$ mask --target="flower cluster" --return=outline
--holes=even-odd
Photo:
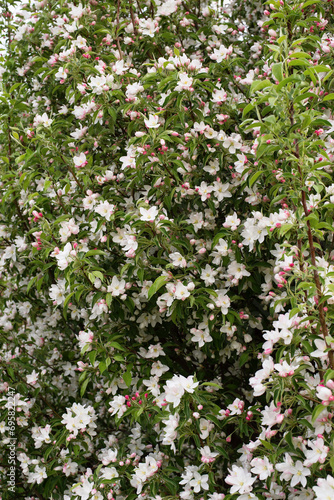
[[[333,426],[334,404],[334,257],[333,228],[334,206],[334,96],[332,92],[334,39],[331,1],[273,0],[269,3],[256,0],[58,1],[0,2],[3,54],[0,58],[0,380],[0,479],[7,489],[11,439],[15,438],[16,456],[15,480],[4,493],[25,499],[82,500],[163,500],[332,499],[334,495]]]

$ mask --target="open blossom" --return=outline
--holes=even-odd
[[[49,118],[47,114],[45,113],[41,114],[43,115],[36,115],[34,119],[34,124],[33,122],[34,127],[41,125],[45,127],[47,127],[51,126],[53,120]]]
[[[73,157],[73,161],[76,168],[79,168],[85,166],[87,163],[87,159],[85,153],[80,153],[80,155],[76,156]]]
[[[240,173],[238,174],[243,174],[244,170],[246,169],[246,165],[248,162],[248,160],[245,154],[241,153],[242,154],[237,154],[238,161],[234,164],[236,172]]]
[[[107,81],[106,76],[102,75],[94,77],[90,77],[89,85],[92,89],[93,93],[95,93],[99,95],[103,93],[103,91],[109,90],[109,86],[107,85]]]
[[[80,126],[80,127],[76,129],[75,130],[74,132],[70,133],[71,137],[75,138],[74,139],[78,140],[84,137],[85,134],[87,133],[88,127],[82,127],[81,123]]]
[[[190,482],[189,484],[193,489],[194,492],[197,493],[201,490],[207,490],[209,489],[208,480],[209,476],[206,474],[202,475],[198,472],[194,472],[194,474],[193,478]]]
[[[209,420],[202,418],[201,418],[199,422],[200,430],[200,438],[203,440],[207,438],[212,430],[214,429],[214,424]]]
[[[176,450],[174,442],[177,437],[177,429],[179,422],[180,415],[177,413],[173,414],[170,414],[168,418],[168,419],[161,420],[165,427],[163,428],[161,437],[162,441],[162,444],[165,445],[171,446],[171,449],[175,452]]]
[[[236,230],[239,225],[241,221],[237,216],[236,212],[235,212],[231,215],[227,216],[224,224],[222,225],[226,228],[231,228],[232,230]]]
[[[165,390],[165,398],[167,402],[172,403],[174,408],[175,408],[180,405],[181,399],[184,394],[185,390],[180,383],[177,376],[174,376],[170,381],[169,379],[166,383]]]
[[[269,477],[270,477],[274,470],[273,466],[269,461],[267,457],[259,458],[261,457],[255,457],[251,462],[252,469],[251,470],[252,473],[259,476],[259,479],[264,480],[265,480]]]
[[[178,282],[175,287],[173,291],[174,297],[179,300],[184,300],[190,296],[190,292],[187,287],[180,282]]]
[[[154,222],[158,214],[158,208],[155,206],[153,206],[148,209],[142,208],[144,207],[140,207],[140,213],[141,215],[140,220],[145,221]]]
[[[178,84],[175,88],[176,92],[177,91],[189,90],[191,87],[192,89],[193,78],[190,77],[186,74],[188,73],[179,73],[179,79]]]
[[[109,403],[110,407],[108,411],[112,414],[110,415],[115,415],[115,413],[119,419],[122,415],[123,415],[127,408],[126,404],[126,400],[124,396],[115,396],[111,402]]]
[[[231,54],[232,54],[233,50],[232,46],[231,46],[227,48],[223,45],[220,45],[219,49],[215,48],[212,55],[209,57],[219,63],[223,61],[224,60],[228,59]]]
[[[41,484],[46,477],[47,477],[46,468],[47,467],[41,467],[38,465],[37,464],[34,468],[33,472],[29,472],[28,475],[28,480],[27,478],[28,483],[32,483]]]
[[[223,142],[223,147],[227,149],[232,154],[236,153],[236,150],[241,148],[242,145],[241,140],[241,136],[238,134],[232,133],[232,135],[228,137],[226,136]]]
[[[201,454],[201,461],[204,463],[212,463],[219,454],[218,452],[213,452],[211,451],[209,446],[205,446],[199,450]]]
[[[235,415],[239,415],[243,412],[244,406],[244,402],[242,401],[238,398],[237,398],[227,407],[229,411],[231,416]]]
[[[304,464],[306,467],[310,467],[313,464],[318,462],[320,463],[324,463],[326,458],[329,451],[329,447],[324,445],[324,438],[319,437],[314,441],[308,441],[308,446],[312,449],[307,449],[305,452],[306,461],[305,459]]]
[[[68,242],[62,251],[57,247],[54,250],[50,255],[56,257],[57,261],[58,268],[61,270],[65,270],[71,262],[75,259],[76,255],[76,252],[72,247],[71,243]]]
[[[147,128],[158,128],[160,125],[159,121],[159,117],[160,116],[156,115],[149,114],[149,118],[148,119],[144,119],[144,122]]]
[[[220,103],[225,102],[227,98],[227,92],[226,94],[225,90],[219,89],[215,89],[213,93],[211,101],[215,103]]]
[[[199,133],[202,134],[203,134],[207,127],[207,126],[202,120],[200,123],[196,122],[194,123],[193,128],[194,131]]]
[[[134,82],[136,83],[130,84],[128,85],[126,91],[126,95],[128,98],[132,98],[136,97],[138,93],[140,93],[144,91],[144,87],[138,82]]]
[[[215,276],[217,275],[217,271],[211,268],[211,267],[208,263],[204,269],[203,269],[200,278],[204,281],[205,285],[205,286],[209,286],[215,283]]]
[[[39,375],[34,369],[33,372],[31,374],[27,375],[26,380],[28,384],[36,385],[35,384],[37,383]]]
[[[141,32],[144,36],[148,36],[152,38],[154,37],[154,35],[158,28],[158,23],[155,21],[151,19],[140,19],[139,24],[139,25]]]
[[[295,466],[291,467],[290,474],[292,475],[290,484],[293,487],[300,483],[301,483],[303,487],[306,487],[307,481],[306,477],[310,475],[311,475],[311,470],[303,465],[303,463],[299,460],[293,465]]]
[[[328,388],[322,385],[318,385],[316,389],[317,389],[317,397],[321,400],[323,405],[328,405],[330,401],[333,401],[334,399],[331,389]]]
[[[61,67],[60,67],[55,75],[55,78],[61,80],[65,80],[67,77],[67,73],[65,68]]]
[[[225,480],[226,483],[232,486],[230,490],[231,494],[238,493],[242,494],[252,492],[252,486],[256,479],[256,477],[254,477],[246,470],[244,468],[233,465],[231,471],[229,468],[229,474]]]
[[[210,194],[213,190],[213,188],[212,186],[208,186],[206,182],[202,181],[201,185],[197,188],[196,189],[199,194],[200,194],[201,198],[202,201],[206,201],[210,196]]]
[[[172,379],[167,380],[165,387],[165,398],[167,402],[172,403],[174,408],[179,406],[181,399],[184,394],[184,392],[193,393],[195,388],[200,384],[198,382],[194,382],[193,376],[186,377],[182,376],[174,375]]]
[[[81,3],[80,2],[77,6],[71,3],[69,5],[70,9],[69,14],[72,19],[77,20],[81,18],[85,12],[85,9]]]
[[[224,184],[219,181],[214,181],[212,188],[215,196],[219,202],[226,198],[230,198],[232,197],[232,193],[230,191],[230,187],[231,187],[229,183],[224,183]]]
[[[51,426],[49,424],[44,427],[33,427],[32,430],[32,436],[35,442],[35,447],[38,449],[42,447],[43,443],[50,443],[51,441],[50,434],[51,430]]]
[[[58,305],[61,305],[65,300],[67,292],[65,280],[58,280],[57,284],[55,284],[51,285],[49,293],[50,298]]]
[[[326,479],[324,478],[318,478],[317,482],[317,486],[314,486],[313,489],[316,494],[316,496],[315,500],[332,500],[334,495],[334,477],[328,474]]]
[[[61,222],[59,232],[61,239],[62,242],[66,242],[69,237],[73,234],[75,235],[79,233],[79,225],[75,223],[75,222],[74,218],[72,218],[67,221],[65,221]]]
[[[79,341],[79,346],[81,350],[88,345],[88,347],[87,351],[89,351],[93,348],[89,345],[93,342],[94,335],[93,332],[89,329],[86,330],[88,331],[80,331],[77,337]]]
[[[112,204],[105,200],[106,201],[101,201],[98,205],[94,207],[94,211],[103,217],[108,221],[110,221],[111,217],[114,213],[115,205]]]
[[[113,276],[111,284],[108,286],[107,291],[113,295],[113,296],[117,296],[121,295],[125,293],[125,289],[126,283],[124,279],[119,280],[117,277],[118,276]]]
[[[127,151],[127,155],[125,156],[120,157],[120,161],[122,164],[122,170],[124,170],[126,168],[135,168],[136,166],[136,148],[130,146]]]
[[[210,334],[208,330],[202,330],[195,328],[193,328],[189,331],[192,335],[191,340],[198,343],[198,347],[202,347],[207,343],[212,341],[213,339]]]
[[[202,227],[204,223],[203,218],[203,214],[200,212],[196,213],[192,213],[187,221],[188,222],[193,225],[195,232],[196,232]]]
[[[62,422],[66,427],[67,431],[68,430],[76,436],[80,430],[82,431],[86,431],[92,435],[96,435],[94,430],[96,427],[95,421],[97,418],[94,408],[91,406],[82,405],[77,403],[74,403],[71,408],[66,409],[67,413],[63,414],[62,417],[63,418]]]
[[[198,387],[199,383],[200,382],[194,382],[194,376],[183,377],[181,374],[178,379],[182,386],[185,391],[189,393],[193,393],[195,388]]]
[[[172,261],[172,262],[175,267],[179,267],[183,268],[187,266],[187,263],[185,258],[178,252],[174,252],[170,254],[169,257]]]
[[[76,47],[85,50],[87,50],[87,40],[80,35],[79,35],[73,43]]]

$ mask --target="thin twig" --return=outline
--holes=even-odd
[[[134,33],[137,37],[138,32],[135,22],[133,11],[132,1],[131,3],[130,1],[130,13],[133,26]]]
[[[118,33],[119,27],[119,23],[120,5],[120,0],[118,0],[117,7],[116,22],[117,20],[116,27],[116,38],[117,46],[119,51],[120,59],[124,58],[123,57],[123,53],[121,48]]]

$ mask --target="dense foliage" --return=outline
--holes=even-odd
[[[0,0],[2,41],[0,61],[0,367],[0,473],[3,498],[86,500],[182,499],[187,500],[307,499],[330,500],[334,499],[334,459],[332,434],[334,410],[334,185],[333,172],[334,150],[333,1],[298,1],[124,0],[96,1],[32,0],[24,4]]]

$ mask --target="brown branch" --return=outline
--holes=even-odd
[[[120,4],[120,0],[118,0],[117,4],[117,8],[116,21],[117,21],[116,26],[116,40],[119,53],[121,60],[123,57],[123,53],[120,44],[118,33],[119,28],[119,24]]]
[[[329,334],[326,322],[324,307],[322,300],[323,297],[321,284],[316,262],[316,254],[310,221],[308,219],[306,223],[307,225],[307,234],[312,265],[313,267],[313,276],[317,292],[317,299],[320,324],[320,329],[327,345],[327,338]],[[297,167],[301,184],[301,201],[305,217],[308,217],[309,212],[306,201],[306,195],[303,186],[303,176],[301,167],[299,162],[300,158],[299,145],[295,139],[296,150],[294,154],[298,160],[297,163]],[[294,109],[293,102],[290,102],[289,109],[290,126],[294,126]],[[330,366],[334,370],[334,350],[331,348],[328,354]]]
[[[140,6],[140,4],[138,0],[136,0],[137,6],[140,13],[141,14],[142,14],[142,10]]]
[[[135,24],[135,20],[134,18],[132,2],[130,4],[130,13],[133,26],[134,33],[137,37],[138,32],[137,28]]]

